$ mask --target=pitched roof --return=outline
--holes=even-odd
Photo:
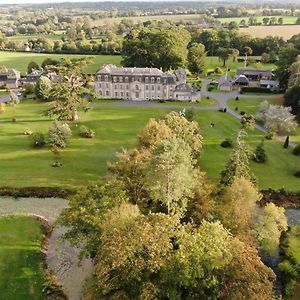
[[[163,71],[160,70],[156,68],[146,68],[126,67],[118,67],[114,65],[110,64],[108,65],[104,65],[101,69],[97,71],[97,74],[112,74],[117,76],[120,75],[133,75],[140,76],[147,75],[152,76],[150,75],[156,76],[160,76],[164,74]]]

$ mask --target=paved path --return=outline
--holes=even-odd
[[[62,235],[66,232],[66,228],[60,227],[55,227],[49,239],[47,255],[47,263],[50,268],[57,277],[59,281],[63,286],[64,291],[70,300],[80,300],[82,286],[86,278],[92,275],[93,271],[93,265],[91,260],[85,259],[80,267],[77,265],[79,252],[77,248],[73,247],[68,243],[60,239]],[[0,217],[5,216],[18,214],[35,215],[39,215],[47,219],[50,224],[53,224],[63,209],[68,206],[68,201],[63,199],[49,198],[42,199],[32,198],[23,198],[15,199],[8,197],[0,197]]]

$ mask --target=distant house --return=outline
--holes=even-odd
[[[26,77],[22,79],[22,83],[27,83],[36,84],[40,77],[41,77],[42,73],[42,71],[38,70],[33,70],[31,73],[26,75]]]
[[[274,90],[279,90],[280,84],[278,80],[260,80],[260,86],[264,88],[268,88]]]
[[[221,91],[232,91],[234,82],[234,80],[226,73],[225,75],[221,77],[216,81],[218,84],[218,89]]]
[[[273,70],[263,69],[244,68],[238,68],[236,72],[236,78],[237,78],[242,75],[246,77],[251,83],[251,81],[255,81],[259,82],[261,80],[270,80],[274,79],[274,75],[272,71]]]
[[[192,101],[200,100],[200,94],[191,85],[186,83],[186,73],[184,69],[177,70],[173,73],[167,73],[157,68],[129,68],[119,67],[109,64],[111,65],[105,65],[96,73],[95,88],[96,92],[101,95],[102,98],[107,99],[113,98],[117,99],[138,101],[149,100],[169,100]]]
[[[250,82],[250,80],[248,79],[246,75],[239,75],[234,82],[236,85],[243,86],[248,86]]]
[[[20,72],[14,69],[10,69],[10,70],[0,72],[0,88],[14,89],[18,88],[20,77]]]

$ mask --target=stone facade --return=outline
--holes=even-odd
[[[127,68],[117,67],[114,65],[105,65],[96,73],[95,88],[96,92],[104,99],[117,99],[138,101],[149,100],[178,100],[193,101],[199,93],[198,93],[190,85],[186,84],[186,72],[182,69],[177,70],[174,74],[166,73],[156,68]],[[183,84],[187,85],[191,88],[182,89],[179,93],[178,87]]]
[[[14,69],[11,69],[11,70],[0,72],[0,88],[16,89],[18,86],[20,78],[20,72]]]

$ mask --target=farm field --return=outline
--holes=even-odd
[[[29,138],[22,133],[28,128],[34,131],[47,132],[50,120],[42,115],[42,111],[46,108],[45,104],[35,102],[21,103],[15,108],[8,108],[6,112],[0,116],[0,166],[1,186],[10,186],[14,187],[27,186],[58,186],[71,188],[97,182],[102,175],[106,174],[108,161],[114,160],[116,151],[120,151],[124,148],[131,148],[135,145],[136,137],[139,131],[151,117],[159,118],[171,110],[167,108],[154,108],[128,107],[100,106],[86,114],[82,114],[80,123],[72,125],[73,137],[69,147],[62,151],[60,160],[64,165],[60,168],[52,168],[51,164],[55,158],[48,148],[36,149],[31,148]],[[220,143],[226,138],[234,138],[240,126],[239,121],[231,116],[217,111],[200,111],[196,114],[204,136],[204,147],[200,162],[203,171],[207,171],[209,177],[214,181],[218,180],[220,171],[224,168],[230,154],[230,150],[221,148]],[[266,141],[265,146],[269,159],[266,164],[251,163],[252,171],[259,177],[259,184],[261,188],[280,188],[284,185],[287,190],[298,190],[300,180],[292,175],[297,169],[298,158],[292,155],[290,150],[283,149],[282,144],[276,140]],[[78,137],[78,128],[81,123],[96,131],[95,139],[84,139]],[[248,143],[254,149],[263,137],[262,133],[255,130],[249,132]],[[18,120],[14,123],[10,122],[13,115]],[[213,129],[210,125],[211,121],[217,124]]]
[[[23,74],[26,73],[28,64],[32,61],[34,61],[40,65],[43,61],[43,60],[49,57],[54,59],[67,58],[92,57],[92,62],[87,67],[85,71],[87,73],[94,73],[104,64],[114,64],[120,67],[121,63],[121,56],[117,55],[84,55],[62,54],[54,54],[34,53],[16,52],[12,52],[0,51],[0,65],[4,65],[8,68],[14,68],[18,70]],[[206,63],[207,71],[213,71],[216,67],[220,67],[224,72],[223,64],[218,57],[214,56],[212,57],[206,57]],[[234,62],[231,58],[227,62],[228,67],[230,70],[229,74],[232,75],[234,74],[237,68],[245,66],[243,62]],[[273,64],[252,63],[248,67],[257,68],[274,69],[277,67]],[[248,59],[258,59],[261,57],[253,56]]]
[[[298,18],[299,17],[291,16],[255,16],[253,17],[257,19],[257,21],[263,23],[263,19],[266,17],[270,18],[274,17],[277,19],[281,17],[283,18],[283,25],[290,25],[295,24]],[[231,18],[218,18],[216,19],[223,23],[228,23],[232,21],[234,21],[238,23],[238,24],[242,21],[240,20],[245,20],[247,24],[249,17],[233,17]]]
[[[202,17],[202,15],[196,14],[183,14],[179,15],[166,15],[146,16],[126,17],[106,18],[99,19],[92,22],[92,25],[96,26],[105,24],[110,25],[114,23],[118,24],[119,23],[123,20],[132,20],[132,22],[136,24],[136,23],[148,21],[164,21],[169,20],[174,22],[187,21],[194,23],[196,23],[200,21]]]
[[[290,39],[292,36],[300,33],[300,25],[292,25],[286,26],[288,25],[278,26],[280,25],[276,26],[253,26],[246,28],[241,28],[240,31],[243,32],[247,33],[256,37],[263,38],[267,36],[277,36],[281,37],[286,40]]]
[[[0,298],[7,300],[41,300],[45,298],[42,291],[43,287],[44,279],[41,260],[42,259],[41,246],[43,235],[39,221],[31,217],[24,216],[0,217],[0,289],[1,293]]]
[[[94,73],[104,64],[112,63],[113,64],[120,65],[121,60],[121,56],[105,55],[83,55],[61,54],[48,54],[16,52],[8,52],[0,51],[0,65],[4,65],[8,68],[14,68],[18,70],[24,75],[27,71],[27,67],[30,62],[34,61],[39,64],[42,64],[43,60],[47,58],[51,58],[59,60],[61,58],[70,58],[87,57],[87,56],[92,58],[92,63],[88,65],[85,71],[87,73]]]

